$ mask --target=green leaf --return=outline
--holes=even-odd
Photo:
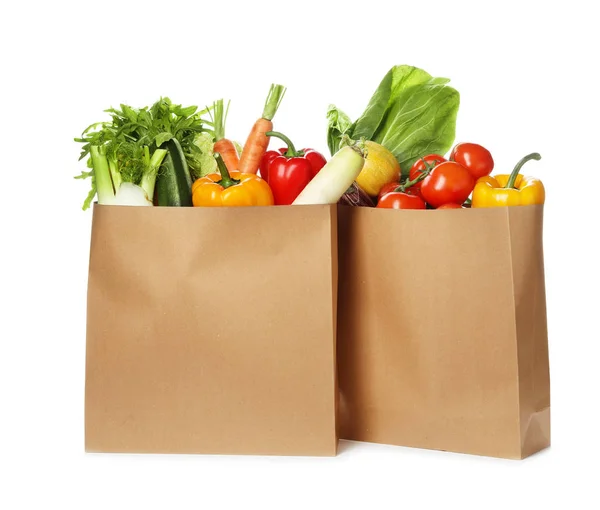
[[[83,211],[87,210],[90,206],[97,193],[95,179],[92,174],[92,178],[91,189],[88,194],[86,198],[82,207]]]
[[[74,177],[76,179],[85,179],[91,177],[93,177],[94,174],[93,171],[87,171],[89,172],[82,171],[81,174]]]
[[[192,144],[184,151],[192,177],[196,179],[218,171],[216,161],[213,155],[214,138],[211,134],[203,132],[196,135]]]
[[[402,89],[395,100],[373,138],[375,142],[382,144],[392,152],[400,164],[403,174],[407,174],[411,167],[417,159],[431,153],[445,154],[451,147],[454,141],[456,121],[460,100],[459,93],[451,87],[445,85],[446,81],[432,78],[428,82]]]
[[[389,105],[391,105],[405,89],[423,83],[425,83],[432,79],[432,75],[423,70],[413,66],[403,65],[395,66],[391,70],[393,77]],[[448,80],[445,78],[433,78],[436,80],[443,80],[445,84]]]
[[[352,125],[351,119],[342,111],[334,105],[329,105],[327,112],[328,127],[327,130],[327,142],[331,155],[335,154],[339,149],[342,135],[348,133],[348,132]]]
[[[400,65],[394,67],[386,74],[368,103],[367,108],[354,124],[347,126],[350,121],[338,108],[330,106],[328,110],[328,144],[332,154],[339,149],[340,138],[345,133],[354,139],[364,138],[380,143],[390,150],[398,160],[404,175],[408,173],[414,161],[430,153],[446,154],[454,142],[456,121],[459,105],[459,93],[448,85],[449,79],[433,77],[424,70],[412,66]]]
[[[121,108],[124,115],[130,122],[135,123],[137,122],[138,116],[136,112],[131,108],[127,105],[121,104]]]
[[[357,139],[363,138],[370,140],[375,132],[381,121],[389,104],[392,90],[393,74],[394,69],[391,69],[386,75],[371,98],[363,114],[358,118],[349,134]]]
[[[142,108],[138,113],[138,122],[142,125],[146,127],[150,127],[152,124],[152,118],[146,108]]]
[[[390,69],[383,79],[369,102],[363,114],[358,118],[349,134],[355,139],[366,138],[364,139],[371,140],[383,120],[389,108],[396,100],[405,89],[418,84],[427,82],[432,77],[428,73],[416,67],[404,65],[399,65]]]
[[[194,114],[197,110],[197,106],[182,107],[181,105],[177,105],[172,108],[173,113],[174,113],[179,116],[184,117],[188,117]]]
[[[156,148],[161,147],[162,144],[173,138],[173,133],[163,132],[156,135],[156,136],[154,140],[155,142]]]

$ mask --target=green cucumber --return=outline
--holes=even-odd
[[[161,165],[157,178],[156,189],[157,187],[157,202],[158,206],[192,206],[192,183],[190,174],[186,160],[179,141],[173,138],[165,143],[163,147],[167,149],[167,153]]]

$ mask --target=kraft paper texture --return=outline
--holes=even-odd
[[[543,206],[438,211],[405,211],[339,206],[339,230],[338,369],[339,373],[341,438],[519,459],[550,445],[550,392],[542,242]]]
[[[208,208],[94,206],[88,296],[85,423],[85,447],[90,452],[214,453],[226,454],[335,455],[337,447],[336,420],[336,361],[337,223],[335,206]]]

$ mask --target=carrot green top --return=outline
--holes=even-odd
[[[277,84],[272,84],[267,98],[263,112],[262,117],[267,120],[272,120],[282,100],[286,90],[285,86]]]

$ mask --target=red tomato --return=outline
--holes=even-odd
[[[401,183],[397,182],[392,182],[387,184],[382,187],[378,196],[378,202],[382,197],[388,193],[395,191],[395,189],[399,187]]]
[[[448,203],[440,206],[436,209],[462,209],[463,207],[462,205],[454,203]]]
[[[379,208],[404,209],[426,209],[426,204],[420,196],[406,192],[389,192],[380,199],[376,207]]]
[[[466,168],[455,162],[443,162],[434,168],[428,176],[422,181],[421,192],[423,197],[427,203],[436,208],[449,203],[453,203],[462,204],[468,197],[473,190],[475,184],[475,180]]]
[[[411,168],[409,172],[409,179],[412,180],[416,179],[426,168],[426,166],[423,161],[424,159],[429,165],[435,166],[440,163],[447,161],[443,156],[436,154],[430,154],[416,161]],[[412,186],[413,188],[420,189],[422,182],[422,180]]]
[[[494,162],[491,154],[487,149],[480,145],[472,143],[460,143],[455,146],[452,151],[449,159],[458,163],[465,167],[476,180],[484,176],[490,175],[494,167]]]
[[[385,195],[396,190],[400,186],[400,182],[393,182],[387,184],[383,186],[378,196],[378,202]],[[407,187],[405,192],[409,194],[418,196],[422,198],[420,188],[415,185],[408,188]]]

